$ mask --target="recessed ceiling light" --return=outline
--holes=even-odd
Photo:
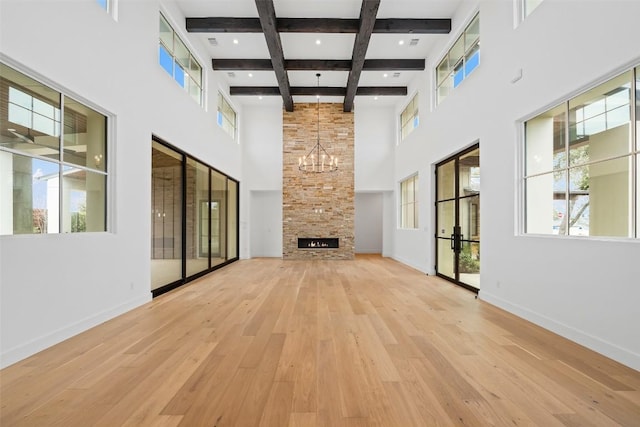
[[[374,100],[378,100],[378,96],[376,96],[375,95]]]
[[[387,78],[388,76],[387,72],[386,74],[385,72],[383,75],[384,78]]]
[[[233,39],[233,43],[236,44],[240,43],[239,42],[238,39]]]
[[[248,74],[249,77],[253,77],[253,74],[251,73]]]
[[[261,96],[259,96],[259,100],[262,100],[264,98]]]
[[[321,44],[321,40],[320,39],[316,39],[315,43],[316,45],[320,45]]]
[[[401,40],[397,43],[400,45],[404,45],[405,41],[403,40]]]

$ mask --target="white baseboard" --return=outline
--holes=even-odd
[[[486,291],[480,290],[478,295],[480,299],[502,309],[518,316],[555,333],[612,359],[627,366],[640,371],[640,355],[632,352],[615,344],[609,342],[568,325],[562,323],[543,315],[516,304],[511,303],[497,296],[491,294]]]
[[[417,264],[398,256],[392,255],[391,258],[406,265],[419,271],[423,273],[428,274],[428,271],[422,266]]]
[[[37,338],[31,340],[5,351],[0,354],[0,369],[4,368],[22,360],[41,351],[113,318],[151,301],[152,297],[151,293],[134,298],[120,305],[88,317],[77,322]]]

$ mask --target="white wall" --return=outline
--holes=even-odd
[[[521,143],[518,122],[535,115],[596,83],[640,61],[637,46],[637,18],[640,14],[640,2],[606,0],[583,2],[546,0],[520,25],[514,29],[512,0],[464,2],[453,22],[452,40],[479,7],[482,49],[480,66],[438,106],[433,109],[429,93],[432,83],[432,70],[449,46],[444,44],[429,56],[427,70],[410,85],[410,92],[417,87],[421,91],[420,126],[396,150],[395,181],[419,171],[420,175],[420,231],[396,230],[393,256],[428,273],[433,264],[433,167],[435,163],[479,140],[481,155],[482,232],[481,283],[480,297],[628,365],[640,370],[640,338],[638,334],[640,289],[637,285],[640,274],[640,241],[522,236],[518,231],[518,148]],[[512,82],[521,69],[522,79]]]
[[[355,145],[354,149],[355,167],[355,192],[370,191],[388,191],[394,189],[393,172],[393,158],[396,138],[395,133],[396,128],[394,111],[393,107],[370,107],[356,103],[354,110],[354,123]]]
[[[383,251],[383,225],[384,203],[384,196],[383,192],[369,193],[355,192],[355,253],[370,253],[381,254]]]
[[[210,73],[210,59],[199,45],[191,44],[206,73],[208,111],[197,105],[158,64],[158,1],[119,1],[118,22],[114,20],[93,1],[16,1],[0,1],[0,34],[2,59],[12,65],[17,65],[56,88],[111,115],[110,189],[109,210],[111,232],[0,237],[0,336],[1,366],[7,365],[150,300],[150,192],[151,136],[155,134],[233,177],[242,179],[240,149],[215,123],[217,88],[227,89]],[[169,1],[163,9],[175,25],[184,22],[184,18]],[[190,43],[190,38],[182,32],[183,39]]]
[[[250,216],[250,257],[282,257],[283,243],[282,200],[282,191],[251,191],[250,196],[251,215]]]

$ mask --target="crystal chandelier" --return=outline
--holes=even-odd
[[[338,160],[337,156],[330,156],[324,147],[320,143],[320,97],[318,94],[317,99],[317,140],[315,146],[305,156],[299,157],[298,162],[299,170],[303,172],[317,173],[334,172],[338,169]],[[319,88],[319,79],[321,74],[316,74]]]

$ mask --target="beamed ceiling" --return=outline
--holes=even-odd
[[[286,111],[293,111],[295,102],[314,102],[318,94],[324,102],[342,102],[346,112],[352,111],[356,97],[372,99],[376,102],[384,98],[395,104],[407,95],[407,83],[419,72],[425,69],[425,60],[438,37],[445,37],[451,30],[451,17],[461,0],[176,0],[186,17],[186,30],[208,46],[213,70],[223,74],[230,86],[230,96],[242,98],[240,103],[256,103],[264,97],[281,99]],[[316,79],[316,73],[321,73],[319,88]]]

